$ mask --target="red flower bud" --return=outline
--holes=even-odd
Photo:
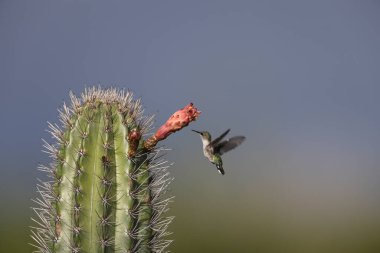
[[[157,142],[167,138],[170,134],[175,132],[187,126],[190,122],[195,121],[201,112],[196,109],[193,105],[193,103],[191,103],[176,112],[168,119],[166,123],[159,128],[154,135],[147,139],[144,146],[148,149],[152,149],[157,143]]]

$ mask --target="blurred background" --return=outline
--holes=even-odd
[[[31,252],[29,233],[31,210],[37,178],[45,179],[45,175],[37,171],[37,164],[50,162],[42,151],[42,138],[49,140],[46,121],[57,122],[57,109],[67,100],[70,89],[78,94],[91,84],[131,89],[137,97],[141,97],[147,114],[157,114],[155,127],[163,123],[174,111],[192,101],[202,112],[201,118],[189,127],[169,138],[164,144],[172,149],[166,158],[175,164],[170,170],[175,178],[168,194],[176,196],[169,213],[177,217],[170,227],[174,241],[169,248],[171,252],[242,252],[279,253],[380,252],[380,38],[380,3],[376,1],[105,1],[14,1],[0,0],[0,7],[0,234],[0,252]],[[222,177],[202,155],[200,138],[189,129],[208,130],[215,137],[228,128],[232,129],[230,135],[244,135],[248,138],[240,147],[224,156],[226,175]]]

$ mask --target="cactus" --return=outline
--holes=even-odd
[[[87,253],[106,252],[164,252],[171,241],[166,238],[168,225],[173,217],[161,217],[172,198],[163,198],[162,196],[171,179],[168,172],[168,163],[161,158],[162,148],[156,147],[157,143],[172,133],[181,129],[197,118],[200,112],[191,104],[173,114],[165,124],[151,137],[144,139],[152,125],[153,117],[144,117],[140,100],[134,100],[131,93],[112,88],[104,90],[98,87],[86,89],[80,98],[70,93],[72,106],[64,105],[60,113],[61,126],[49,123],[49,131],[58,144],[44,143],[45,150],[54,160],[49,166],[41,165],[39,169],[48,173],[51,179],[49,182],[41,182],[36,186],[39,196],[35,201],[37,207],[33,208],[38,217],[32,219],[36,224],[31,230],[36,252],[47,253],[83,252]]]

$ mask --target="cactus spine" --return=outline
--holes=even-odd
[[[38,217],[34,220],[37,225],[31,229],[37,252],[65,253],[80,252],[92,253],[101,252],[163,252],[171,241],[164,238],[167,234],[166,229],[173,217],[160,217],[166,210],[171,198],[165,199],[161,196],[171,179],[167,171],[167,162],[157,158],[162,149],[156,147],[156,143],[196,119],[200,112],[190,105],[179,111],[168,120],[155,135],[146,140],[142,138],[152,126],[152,117],[143,118],[140,100],[134,101],[131,93],[113,89],[90,88],[79,98],[70,93],[72,104],[69,108],[65,104],[60,112],[60,119],[63,124],[62,128],[49,123],[50,132],[57,141],[57,145],[51,145],[45,142],[46,151],[54,160],[50,166],[40,166],[41,170],[47,172],[53,180],[49,182],[41,182],[37,187],[40,197],[34,201],[39,205],[34,209]]]

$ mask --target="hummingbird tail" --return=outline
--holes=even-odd
[[[223,165],[218,165],[215,167],[217,167],[219,174],[220,172],[223,176],[225,173],[225,172],[222,166]]]

